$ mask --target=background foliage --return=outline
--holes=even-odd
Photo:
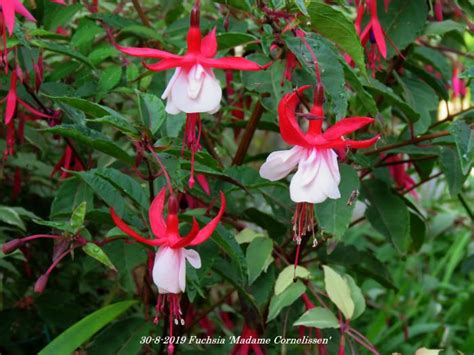
[[[98,12],[87,2],[72,2],[64,6],[42,0],[24,2],[38,21],[34,23],[17,20],[14,36],[8,39],[7,46],[15,49],[16,62],[29,77],[25,85],[18,84],[18,96],[43,113],[58,112],[59,125],[44,119],[27,119],[23,142],[1,163],[0,242],[35,234],[78,235],[91,242],[62,261],[52,273],[44,293],[33,293],[34,282],[50,266],[54,243],[48,239],[35,240],[11,255],[0,254],[0,352],[11,354],[34,353],[68,353],[78,346],[88,353],[163,353],[162,345],[140,345],[142,335],[163,335],[163,321],[156,327],[151,321],[156,297],[147,272],[147,249],[125,239],[109,218],[111,206],[139,231],[147,230],[146,216],[152,192],[164,186],[163,176],[148,182],[139,177],[160,169],[148,154],[137,166],[135,158],[141,136],[152,137],[177,189],[183,193],[182,208],[183,221],[190,222],[193,215],[203,222],[215,214],[216,208],[207,209],[222,190],[228,201],[225,217],[210,241],[198,247],[204,266],[199,270],[188,269],[187,291],[181,302],[188,320],[180,334],[225,336],[240,335],[244,322],[263,337],[298,337],[302,326],[321,329],[321,336],[331,337],[327,351],[334,354],[340,346],[343,319],[351,319],[350,327],[365,335],[380,353],[412,353],[421,347],[446,349],[447,354],[474,351],[474,311],[472,217],[474,195],[470,188],[473,151],[472,110],[474,38],[472,32],[473,3],[467,0],[443,1],[444,20],[435,22],[432,1],[391,0],[387,12],[379,0],[379,18],[389,39],[387,60],[382,60],[382,69],[373,76],[354,27],[355,7],[346,1],[233,0],[203,1],[201,26],[204,33],[217,25],[219,56],[238,54],[263,64],[274,61],[265,72],[234,72],[231,81],[223,71],[215,71],[225,91],[222,109],[214,116],[203,114],[203,150],[196,155],[196,172],[205,174],[210,185],[210,197],[199,186],[189,189],[189,154],[180,155],[185,115],[167,116],[160,97],[172,72],[151,73],[142,67],[140,61],[120,54],[109,40],[108,28],[121,45],[159,47],[176,53],[184,51],[191,3],[165,0],[123,1],[100,1]],[[303,84],[314,84],[314,70],[308,50],[299,38],[284,30],[288,20],[274,15],[279,11],[298,15],[295,24],[307,32],[307,41],[318,57],[327,96],[325,108],[330,122],[352,115],[376,117],[376,124],[359,137],[383,134],[375,149],[352,152],[342,166],[341,199],[327,201],[314,207],[318,224],[317,247],[305,238],[297,281],[293,282],[294,245],[291,241],[291,219],[294,207],[289,198],[288,181],[270,182],[258,176],[258,168],[271,150],[284,147],[278,133],[277,104],[282,95]],[[411,162],[407,171],[415,181],[418,198],[396,185],[385,156],[393,154]],[[50,174],[68,146],[85,169],[71,169],[65,178]],[[177,352],[229,352],[232,346],[181,345]],[[38,91],[31,90],[39,55],[44,60],[44,78]],[[311,350],[310,346],[271,345],[265,349],[271,353]],[[299,61],[289,82],[283,78],[290,50]],[[461,97],[453,91],[454,68],[469,88]],[[7,97],[12,71],[1,74],[1,97]],[[346,335],[345,351],[368,352]],[[318,306],[307,314],[302,294]],[[1,125],[0,149],[6,148],[5,125]],[[346,203],[357,189],[357,203]],[[347,64],[343,53],[351,55],[354,65]],[[242,109],[243,119],[232,110]],[[11,51],[9,63],[16,63]]]

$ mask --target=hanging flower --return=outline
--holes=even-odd
[[[356,30],[360,37],[361,43],[366,49],[369,69],[371,69],[373,74],[377,71],[382,69],[381,62],[381,57],[386,58],[387,56],[387,50],[384,31],[380,23],[377,12],[377,0],[367,0],[366,3],[370,13],[370,18],[368,23],[361,33],[361,24],[364,11],[364,6],[361,1],[357,6],[357,15],[355,23]],[[388,6],[386,2],[386,7]]]
[[[417,193],[413,188],[415,186],[415,182],[407,172],[408,168],[408,164],[402,162],[402,158],[401,155],[390,155],[385,161],[387,164],[388,169],[392,177],[395,182],[397,188],[403,190],[409,190],[412,195],[416,198],[419,197]]]
[[[71,146],[67,144],[64,151],[63,155],[54,167],[50,175],[52,178],[56,173],[60,173],[60,179],[66,179],[69,175],[68,171],[84,171],[85,167],[82,162],[80,158]]]
[[[311,86],[307,85],[285,95],[281,100],[278,107],[280,132],[284,141],[295,146],[289,150],[272,152],[260,169],[260,174],[263,178],[273,181],[279,180],[285,177],[298,165],[298,168],[290,183],[290,198],[298,204],[293,222],[295,229],[295,239],[299,242],[306,231],[312,230],[314,225],[313,204],[324,202],[327,198],[334,199],[340,198],[339,185],[341,179],[337,159],[337,152],[344,154],[344,149],[355,148],[366,148],[372,145],[379,139],[379,135],[369,139],[357,141],[343,137],[375,121],[371,117],[354,117],[344,118],[322,132],[322,126],[324,118],[323,106],[324,93],[321,85],[315,91],[315,101],[308,114],[301,114],[309,119],[309,126],[307,132],[303,132],[298,123],[296,111],[301,95]]]
[[[24,17],[28,20],[33,22],[37,21],[35,19],[19,0],[0,0],[0,5],[1,11],[0,15],[3,19],[2,24],[3,22],[3,33],[5,33],[5,28],[7,29],[10,36],[11,36],[14,30],[15,24],[15,13],[17,13]]]
[[[231,351],[230,355],[248,355],[252,351],[257,355],[263,355],[264,353],[262,348],[259,343],[259,335],[257,331],[245,323],[244,323],[241,335],[240,336],[240,341],[235,345]]]
[[[156,49],[127,47],[116,46],[119,50],[128,55],[146,58],[162,59],[157,63],[143,65],[151,71],[161,71],[176,68],[161,98],[167,100],[166,111],[171,114],[177,114],[181,112],[190,113],[214,113],[219,110],[222,94],[222,90],[214,74],[212,69],[227,69],[257,71],[263,69],[260,65],[241,57],[234,57],[214,58],[217,52],[216,29],[211,30],[205,37],[201,38],[199,18],[199,2],[192,9],[189,31],[187,37],[187,53],[183,56]]]
[[[17,78],[21,78],[21,69],[17,67],[11,72],[10,81],[10,85],[8,93],[6,97],[0,100],[0,104],[5,103],[4,118],[4,122],[6,126],[6,145],[4,153],[4,158],[14,154],[15,136],[18,136],[21,140],[23,135],[24,117],[20,117],[20,121],[17,134],[15,134],[15,125],[13,119],[17,112],[18,103],[30,113],[41,118],[51,118],[52,116],[42,113],[18,97],[17,92]]]
[[[153,201],[149,210],[149,219],[154,239],[144,238],[129,226],[117,215],[113,209],[110,210],[112,218],[119,229],[139,242],[151,246],[158,247],[155,257],[152,272],[153,280],[158,289],[158,296],[156,308],[157,314],[154,323],[158,323],[158,317],[164,310],[165,303],[168,302],[170,314],[170,336],[172,336],[172,319],[175,324],[184,323],[179,303],[181,294],[185,291],[186,283],[186,260],[196,269],[201,268],[201,260],[197,251],[185,247],[199,245],[206,241],[213,233],[223,215],[225,207],[225,197],[221,191],[221,206],[217,215],[201,230],[197,222],[194,218],[192,228],[186,236],[181,237],[179,232],[178,199],[172,194],[168,201],[168,213],[166,221],[163,216],[166,188],[163,188]],[[174,348],[169,348],[168,352],[172,353]]]

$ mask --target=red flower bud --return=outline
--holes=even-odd
[[[3,244],[2,249],[3,253],[5,254],[9,254],[13,252],[23,244],[23,241],[20,239],[14,239],[12,240],[7,242]]]
[[[48,281],[48,277],[50,277],[46,274],[42,274],[38,279],[35,284],[34,291],[37,293],[42,293],[45,289]]]
[[[178,201],[175,195],[173,194],[171,194],[168,201],[168,214],[172,214],[175,215],[178,213],[179,205]]]

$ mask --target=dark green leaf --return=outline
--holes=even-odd
[[[82,247],[82,248],[85,253],[111,269],[115,271],[116,271],[116,269],[112,262],[110,260],[106,253],[103,251],[101,247],[94,243],[87,243],[87,244]]]
[[[393,193],[386,184],[379,180],[370,179],[364,181],[362,185],[363,196],[368,199],[369,205],[366,212],[366,216],[374,228],[387,238],[395,247],[401,253],[406,252],[409,245],[408,240],[410,227],[408,222],[409,218],[409,213],[407,208],[402,199]]]
[[[343,51],[350,55],[359,68],[362,73],[366,74],[364,56],[364,52],[357,34],[353,23],[341,12],[326,4],[312,1],[308,7],[308,11],[311,22],[311,27],[317,32],[321,34],[338,45]]]
[[[267,323],[271,321],[276,318],[282,309],[292,304],[305,292],[306,288],[302,282],[298,281],[291,285],[284,291],[280,295],[275,295],[271,298],[267,320]]]
[[[248,247],[246,252],[247,268],[249,284],[252,284],[260,275],[263,271],[267,269],[272,260],[272,255],[273,243],[271,239],[266,237],[264,238],[257,238],[252,241]]]
[[[321,229],[326,233],[333,234],[336,239],[340,239],[348,228],[352,216],[352,212],[354,208],[355,202],[348,204],[352,194],[357,192],[360,184],[357,172],[351,167],[342,163],[340,166],[341,182],[339,186],[339,190],[341,194],[341,198],[337,199],[329,199],[315,206],[315,212],[318,223]]]
[[[69,354],[73,352],[81,345],[101,329],[118,317],[138,301],[123,301],[110,305],[106,306],[98,310],[84,318],[70,327],[58,336],[39,352],[40,355],[46,355]]]
[[[321,329],[332,328],[339,328],[339,322],[337,318],[329,309],[320,307],[315,307],[305,312],[292,326],[299,326],[312,327]]]

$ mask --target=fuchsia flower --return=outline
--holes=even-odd
[[[119,50],[128,55],[140,57],[162,59],[157,63],[143,65],[151,71],[161,71],[176,68],[175,72],[168,84],[162,96],[163,99],[167,99],[166,111],[171,114],[177,114],[181,112],[190,113],[198,113],[207,112],[211,114],[219,110],[222,93],[220,85],[213,72],[213,68],[220,69],[246,70],[255,71],[263,69],[260,65],[241,57],[234,57],[214,58],[217,51],[216,29],[215,28],[202,39],[199,22],[199,2],[197,2],[192,11],[190,28],[187,37],[187,53],[182,56],[160,50],[148,48],[137,48],[116,46]]]
[[[5,26],[10,36],[12,35],[15,25],[15,13],[17,13],[24,17],[28,20],[33,22],[37,21],[35,19],[19,0],[0,0],[0,5],[1,11],[0,15],[3,19],[3,30],[5,33]]]
[[[235,345],[231,351],[231,355],[248,355],[252,349],[255,355],[263,355],[264,353],[261,347],[258,342],[259,338],[258,332],[254,329],[248,326],[245,322],[240,337],[241,338],[240,342]]]
[[[434,6],[434,11],[435,17],[437,21],[443,21],[443,5],[442,0],[436,0]]]
[[[377,70],[381,70],[381,57],[386,58],[387,54],[387,50],[384,32],[377,15],[377,0],[366,0],[365,6],[362,1],[356,2],[356,13],[355,28],[360,37],[361,43],[366,49],[368,60],[368,67],[372,70],[373,76]],[[366,7],[368,7],[370,14],[370,20],[362,32],[361,27],[363,17]],[[388,7],[388,0],[385,4],[386,11]]]
[[[453,99],[458,98],[464,98],[466,94],[466,84],[464,80],[459,77],[460,72],[462,68],[462,67],[459,63],[455,63],[453,66],[453,71],[451,85],[452,91],[452,95],[451,95]]]
[[[345,148],[365,148],[371,146],[379,139],[379,135],[366,140],[357,141],[343,138],[346,135],[375,121],[371,117],[352,117],[342,119],[322,133],[322,127],[324,116],[322,104],[315,102],[310,111],[309,127],[306,133],[299,127],[296,115],[296,109],[299,103],[299,96],[311,86],[306,85],[291,93],[285,95],[279,103],[279,121],[281,136],[287,143],[296,146],[289,150],[272,152],[260,169],[260,175],[264,178],[273,181],[279,180],[285,177],[298,165],[298,169],[290,184],[290,191],[291,199],[295,202],[320,203],[329,198],[336,199],[340,197],[338,186],[340,182],[340,177],[336,151]]]
[[[361,35],[361,41],[364,46],[368,40],[376,44],[379,52],[385,59],[387,55],[387,51],[384,33],[383,29],[379,21],[377,13],[377,0],[367,0],[367,5],[369,9],[370,13],[370,18],[369,22],[363,31]]]
[[[60,178],[63,179],[68,178],[69,174],[67,170],[76,171],[84,171],[85,168],[80,158],[70,145],[66,145],[63,155],[54,167],[50,175],[52,178],[56,173],[60,173]]]
[[[395,182],[397,188],[404,190],[410,190],[410,193],[416,198],[418,198],[418,195],[416,191],[411,189],[415,184],[415,182],[407,172],[408,164],[398,163],[402,161],[401,156],[397,155],[392,155],[386,159],[385,158],[385,162],[391,164],[387,166],[389,171]]]
[[[6,146],[4,156],[13,155],[15,142],[15,125],[13,119],[15,116],[17,110],[18,104],[25,108],[29,112],[38,117],[45,118],[51,118],[52,116],[42,113],[18,97],[17,92],[17,77],[21,77],[21,71],[18,67],[11,71],[10,81],[10,85],[8,93],[6,97],[0,100],[0,104],[7,103],[4,112],[4,120],[6,127]],[[22,138],[22,129],[24,122],[20,122],[18,129],[19,131],[17,135],[18,137]]]
[[[224,212],[225,206],[225,197],[221,191],[221,206],[217,215],[204,227],[200,230],[197,222],[194,218],[191,230],[184,238],[179,235],[178,202],[175,196],[171,195],[168,201],[168,213],[166,221],[163,216],[166,189],[164,187],[153,201],[149,210],[149,219],[154,239],[146,239],[130,227],[117,215],[113,209],[110,210],[112,218],[119,229],[139,242],[151,246],[159,247],[156,253],[152,274],[154,282],[158,289],[159,294],[157,306],[158,314],[163,310],[165,299],[161,294],[165,295],[170,305],[171,316],[178,324],[178,319],[183,322],[179,305],[180,294],[185,291],[186,273],[186,260],[195,268],[200,268],[201,262],[199,255],[196,251],[185,247],[199,245],[206,241],[212,234],[217,226]]]

